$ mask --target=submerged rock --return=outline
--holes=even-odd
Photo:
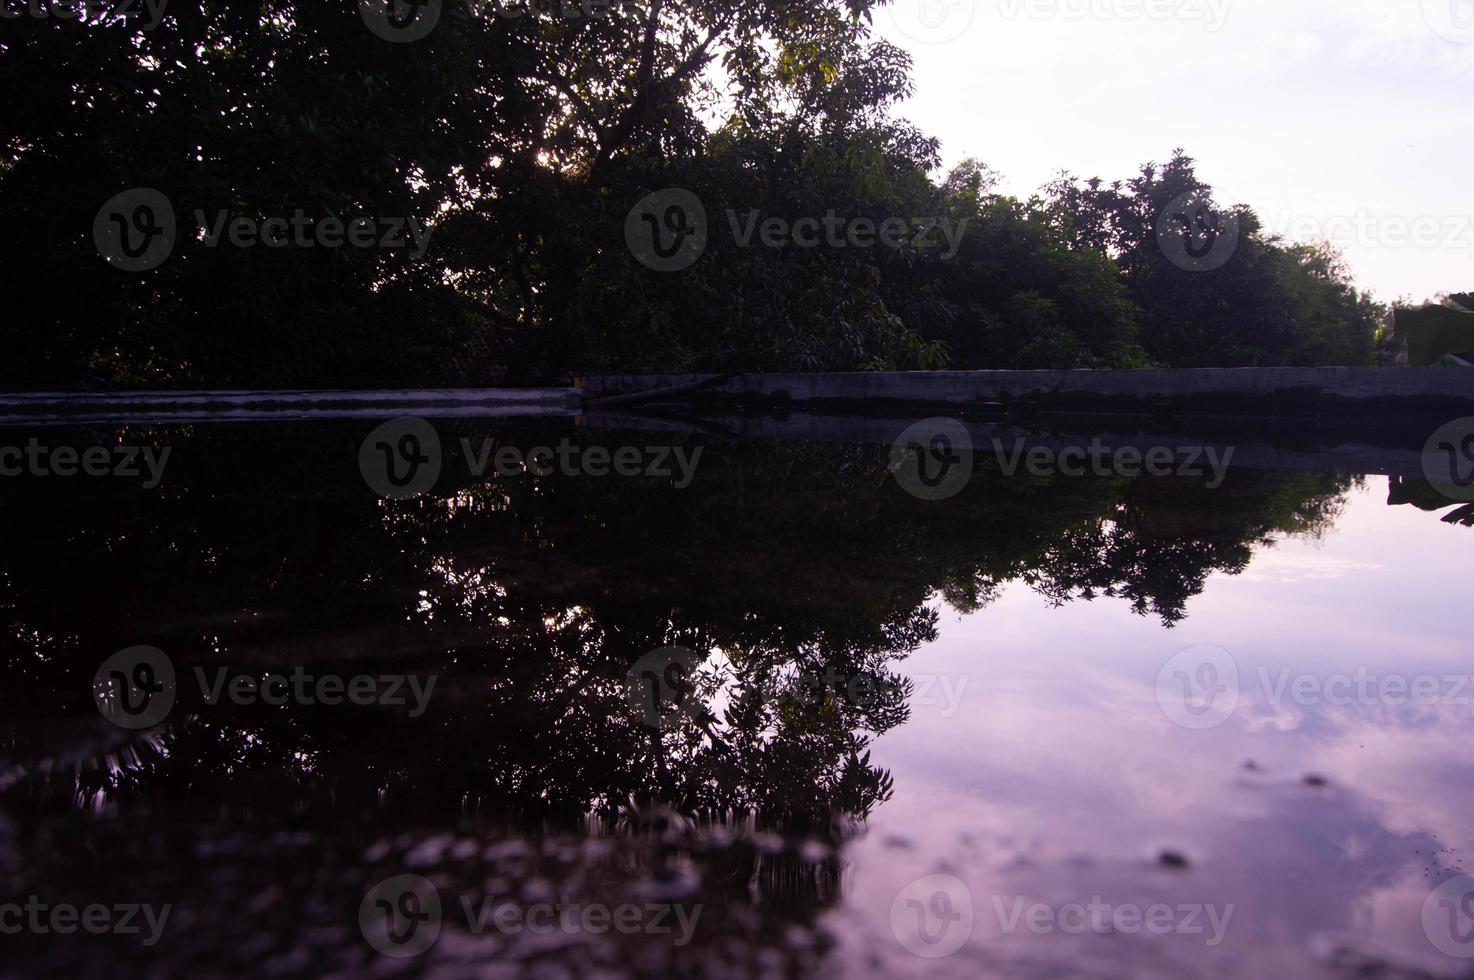
[[[1173,850],[1163,850],[1158,857],[1158,865],[1165,868],[1178,869],[1187,869],[1190,865],[1188,860],[1185,855]]]

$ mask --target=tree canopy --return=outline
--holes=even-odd
[[[156,22],[120,16],[91,21],[24,16],[1,23],[0,200],[9,216],[0,244],[15,286],[0,382],[12,387],[101,383],[167,385],[371,384],[557,378],[577,370],[795,370],[1367,363],[1380,312],[1327,251],[1273,240],[1247,209],[1237,212],[1237,249],[1219,269],[1180,268],[1162,247],[1161,216],[1185,192],[1210,194],[1183,153],[1115,184],[1064,177],[1027,201],[999,194],[991,170],[972,160],[942,174],[939,144],[895,113],[912,88],[909,55],[871,33],[874,0],[731,0],[522,6],[449,0],[416,8],[429,32],[412,43],[370,28],[375,2],[179,0]],[[695,263],[673,272],[650,268],[629,246],[627,227],[639,202],[678,187],[705,209],[706,241]],[[425,248],[242,246],[220,231],[238,220],[268,226],[292,218],[434,228]],[[95,228],[142,212],[108,215],[108,203],[143,188],[161,193],[176,214],[175,242],[162,264],[130,273],[99,253]],[[833,216],[851,237],[806,248],[797,234],[774,244],[761,229],[772,218],[796,230]],[[892,244],[859,244],[858,229],[899,222]]]

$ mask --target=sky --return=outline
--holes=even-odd
[[[1385,302],[1474,289],[1474,0],[896,0],[875,14],[875,32],[913,54],[915,93],[901,113],[941,141],[946,166],[974,156],[1003,175],[1002,191],[1027,197],[1062,170],[1110,180],[1132,176],[1146,161],[1165,161],[1179,145],[1198,161],[1198,173],[1229,201],[1252,205],[1270,228],[1298,241],[1331,240],[1343,251],[1357,284]]]

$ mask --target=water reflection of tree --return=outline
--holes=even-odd
[[[1393,476],[1389,480],[1389,506],[1410,505],[1427,512],[1450,509],[1441,519],[1444,523],[1474,526],[1474,503],[1462,503],[1448,498],[1426,479]]]
[[[1004,583],[1021,580],[1055,602],[1117,595],[1172,624],[1212,571],[1242,571],[1255,547],[1282,533],[1316,532],[1334,518],[1344,478],[1235,473],[1216,491],[1183,482],[976,478],[964,495],[941,505],[913,500],[888,480],[882,448],[709,442],[695,486],[678,491],[664,479],[457,478],[465,463],[452,457],[436,496],[406,503],[379,503],[356,479],[357,428],[325,427],[307,432],[208,429],[168,436],[177,453],[163,488],[152,494],[119,482],[12,483],[0,508],[7,545],[0,563],[7,667],[21,680],[4,691],[16,759],[51,753],[60,711],[94,719],[85,682],[105,654],[137,642],[162,645],[182,668],[218,663],[359,673],[420,672],[442,677],[430,712],[418,720],[392,710],[207,708],[183,684],[180,706],[158,745],[130,744],[115,766],[78,767],[63,801],[187,798],[255,810],[334,801],[419,814],[474,812],[562,822],[657,802],[687,813],[757,812],[776,825],[824,834],[836,811],[862,817],[890,792],[890,775],[868,762],[869,739],[906,721],[905,687],[893,685],[895,664],[936,635],[935,594],[962,610],[983,607]],[[631,712],[623,686],[629,666],[646,651],[674,643],[707,653],[724,669],[726,704],[712,704],[713,724],[654,732]],[[855,698],[839,683],[817,697],[807,677],[870,678],[885,695]],[[647,445],[659,439],[601,432],[581,439]],[[532,432],[498,431],[501,441],[533,442]]]
[[[1154,613],[1170,626],[1185,618],[1188,601],[1205,589],[1207,576],[1215,572],[1236,574],[1248,568],[1255,548],[1271,546],[1277,537],[1287,534],[1318,536],[1330,528],[1341,513],[1346,482],[1312,474],[1278,474],[1272,479],[1230,481],[1212,491],[1202,484],[1176,484],[1145,480],[1127,487],[1111,518],[1067,531],[1042,561],[1030,584],[1057,602],[1108,595],[1128,600],[1137,614]]]

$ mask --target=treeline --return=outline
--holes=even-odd
[[[4,88],[0,247],[13,289],[0,383],[12,388],[83,384],[192,385],[379,384],[554,379],[580,370],[786,370],[1368,364],[1382,310],[1355,288],[1331,252],[1274,240],[1247,209],[1215,214],[1190,158],[1180,153],[1119,183],[1063,177],[1026,201],[999,194],[987,166],[969,161],[940,178],[940,145],[893,113],[911,90],[909,56],[869,32],[873,0],[760,0],[618,6],[599,17],[534,13],[508,19],[486,5],[447,0],[423,39],[387,41],[352,0],[179,1],[152,27],[120,18],[99,22],[23,17],[0,23],[0,83]],[[299,214],[388,227],[411,220],[435,228],[425,251],[375,246],[242,246],[195,230],[239,218],[259,224]],[[695,262],[674,272],[652,269],[630,246],[631,209],[669,187],[690,191],[704,208],[708,232]],[[111,218],[103,205],[134,188],[157,189],[174,208],[177,240],[164,261],[139,273],[103,256],[95,225],[136,220],[136,210]],[[833,216],[847,222],[936,222],[958,238],[904,236],[892,245],[772,244],[732,233],[774,217],[793,224]]]

